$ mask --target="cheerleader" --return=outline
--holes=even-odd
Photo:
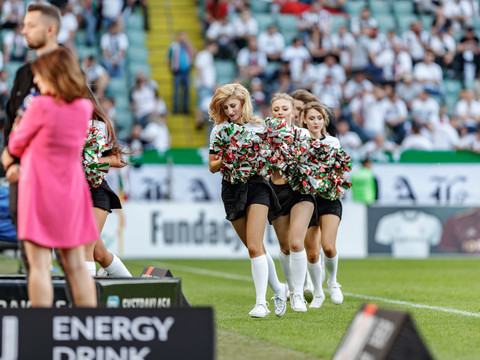
[[[308,267],[314,286],[314,297],[310,305],[311,308],[321,308],[325,297],[322,287],[322,281],[321,277],[322,269],[319,259],[320,247],[322,248],[325,255],[325,267],[328,275],[327,284],[329,288],[332,303],[340,305],[343,301],[343,295],[340,289],[341,285],[337,281],[338,257],[336,249],[336,240],[338,229],[342,214],[342,205],[340,200],[329,200],[317,195],[316,198],[316,213],[318,226],[309,229],[304,243],[308,253]],[[318,102],[306,103],[300,114],[300,119],[304,128],[308,129],[313,139],[320,139],[322,143],[330,146],[334,148],[341,148],[338,139],[328,134],[327,127],[329,122],[328,111],[326,107]]]
[[[99,105],[93,94],[89,90],[89,97],[94,106],[94,110],[90,124],[90,128],[96,129],[107,140],[108,144],[107,148],[103,150],[98,160],[98,164],[109,163],[110,167],[122,167],[127,164],[121,159],[122,152],[117,143],[114,131],[107,117]],[[105,272],[109,275],[121,277],[133,277],[120,259],[116,255],[109,252],[100,236],[98,240],[85,246],[86,265],[89,272],[92,276],[96,276],[96,266],[95,262],[98,262]],[[94,213],[99,232],[101,233],[106,221],[108,215],[114,209],[121,209],[121,203],[119,198],[109,186],[105,178],[100,185],[95,187],[90,184],[90,191],[94,208]]]
[[[279,199],[281,208],[279,211],[270,210],[269,219],[275,230],[280,246],[279,258],[283,273],[287,281],[290,293],[290,301],[292,310],[296,312],[305,312],[307,309],[303,294],[303,290],[307,269],[307,258],[304,246],[304,240],[314,209],[315,199],[313,195],[302,194],[298,191],[294,191],[279,171],[271,175],[270,181],[271,185]],[[294,116],[294,100],[290,95],[283,93],[276,93],[271,100],[271,110],[273,118],[281,118],[286,120],[291,127]],[[295,135],[309,137],[308,132],[304,129],[295,127]]]
[[[251,268],[256,294],[256,303],[254,307],[249,313],[250,317],[263,318],[270,313],[266,300],[267,282],[271,286],[275,294],[273,298],[275,315],[282,317],[286,309],[285,285],[280,283],[277,277],[273,260],[264,247],[263,240],[269,208],[279,208],[278,201],[268,181],[258,175],[254,175],[245,183],[231,183],[223,178],[221,194],[227,218],[232,224],[239,237],[247,248],[251,262]],[[226,84],[217,89],[211,102],[209,113],[215,124],[211,134],[210,143],[209,168],[212,173],[220,171],[224,163],[228,165],[228,160],[221,157],[214,149],[214,143],[217,136],[224,127],[233,124],[241,125],[245,130],[258,133],[266,131],[263,120],[254,117],[250,95],[247,89],[239,84]]]

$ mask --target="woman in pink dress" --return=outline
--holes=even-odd
[[[50,248],[59,248],[67,276],[71,282],[75,306],[86,307],[95,307],[97,303],[94,283],[85,266],[84,245],[97,239],[99,235],[94,217],[91,197],[81,161],[81,156],[93,108],[91,101],[87,99],[87,90],[83,74],[77,61],[67,49],[60,47],[39,57],[32,64],[34,80],[42,94],[33,98],[23,117],[10,136],[9,149],[11,154],[21,158],[18,207],[18,236],[24,243],[30,268],[28,291],[32,307],[51,307],[53,303],[53,287],[51,283],[50,270],[52,260]]]

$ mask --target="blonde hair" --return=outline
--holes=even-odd
[[[294,117],[295,103],[293,97],[286,93],[278,93],[278,92],[273,95],[271,100],[270,102],[271,108],[273,108],[273,104],[275,101],[282,100],[286,100],[290,102],[291,103],[292,111],[292,119],[290,119],[290,123],[289,124],[290,126],[292,121],[293,123]]]
[[[223,108],[223,104],[231,97],[239,100],[242,104],[241,123],[260,123],[262,120],[253,116],[253,107],[249,91],[245,87],[237,83],[232,84],[227,84],[222,86],[217,89],[211,101],[209,109],[209,117],[214,120],[214,124],[218,125],[228,120],[228,118]]]
[[[300,127],[308,129],[306,125],[305,119],[309,110],[314,109],[321,113],[324,119],[325,123],[325,125],[323,129],[322,128],[322,133],[324,134],[328,133],[326,129],[329,123],[329,121],[328,110],[326,106],[319,102],[309,102],[304,106],[300,113]]]

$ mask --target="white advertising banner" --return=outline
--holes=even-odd
[[[108,218],[102,236],[109,250],[127,258],[248,258],[248,252],[236,234],[230,222],[225,219],[223,204],[217,201],[213,202],[191,203],[160,201],[126,201],[122,212],[113,212]],[[367,256],[367,233],[366,208],[359,204],[348,203],[344,204],[343,217],[338,234],[337,249],[341,257],[348,258],[361,258]],[[264,240],[265,247],[272,257],[278,258],[279,247],[273,227],[267,225]]]
[[[480,197],[480,164],[403,164],[393,163],[391,164],[374,164],[372,169],[378,182],[379,196],[378,204],[429,205],[452,205],[459,206],[477,204]],[[221,178],[219,173],[211,174],[206,165],[179,165],[171,166],[146,164],[138,168],[130,167],[126,173],[128,186],[128,199],[133,200],[158,200],[167,199],[184,202],[221,201]],[[350,191],[344,199],[348,201],[351,197]]]
[[[480,180],[480,164],[457,163],[455,164],[374,164],[372,169],[378,181],[379,195],[378,204],[414,205],[477,205],[480,198],[480,189],[478,185]]]

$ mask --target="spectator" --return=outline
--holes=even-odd
[[[6,29],[13,29],[18,26],[22,24],[22,21],[25,14],[25,8],[23,0],[4,0],[1,8],[0,17],[0,24],[1,28]]]
[[[435,129],[433,133],[433,142],[434,150],[439,151],[454,151],[458,143],[459,139],[459,133],[453,125],[455,122],[455,118],[449,118],[447,113],[448,109],[446,105],[445,105],[440,108],[440,121],[438,125]]]
[[[354,158],[357,158],[353,155],[358,152],[358,148],[359,150],[363,144],[361,139],[357,133],[350,130],[350,126],[347,120],[342,119],[337,122],[337,136],[343,149]]]
[[[468,132],[475,132],[480,124],[480,102],[475,99],[473,90],[467,89],[462,89],[460,93],[459,100],[456,105],[454,113],[459,127],[466,127]]]
[[[440,30],[434,26],[430,29],[432,34],[430,41],[430,50],[434,53],[435,57],[435,62],[442,66],[442,68],[447,69],[451,69],[450,75],[447,73],[451,78],[456,77],[452,67],[452,64],[456,54],[456,41],[454,37],[453,31],[454,31],[452,26],[447,26],[445,30]]]
[[[289,68],[292,80],[295,85],[301,81],[300,77],[302,70],[305,61],[310,60],[310,54],[307,48],[303,44],[302,38],[296,37],[293,41],[292,45],[286,47],[282,55],[282,61],[289,63]]]
[[[476,130],[475,132],[468,132],[466,129],[460,132],[460,138],[457,144],[457,149],[460,150],[466,150],[473,151],[477,153],[480,153],[480,125]]]
[[[353,59],[352,58],[353,49],[356,41],[352,33],[348,32],[348,27],[342,24],[339,28],[337,33],[332,34],[333,49],[335,53],[339,56],[340,61],[339,62],[344,69],[347,74],[350,74]]]
[[[117,21],[110,24],[109,31],[102,35],[100,42],[100,47],[102,51],[102,63],[111,77],[119,77],[123,76],[125,70],[126,62],[125,56],[129,45],[128,39],[126,34],[120,30],[120,25]]]
[[[125,18],[129,18],[127,17],[134,12],[136,6],[141,8],[141,12],[143,15],[143,27],[145,31],[149,31],[150,27],[149,22],[149,10],[148,1],[146,0],[126,0],[125,9],[124,7],[123,13]]]
[[[130,101],[131,107],[134,113],[135,119],[142,127],[146,126],[149,117],[154,114],[161,116],[165,116],[167,112],[166,106],[164,100],[157,95],[158,85],[153,79],[147,79],[147,76],[141,72],[136,73],[136,80],[135,85],[130,94]]]
[[[135,124],[131,127],[130,134],[124,141],[126,148],[126,153],[130,153],[133,158],[137,158],[141,157],[142,153],[143,153],[144,147],[148,145],[148,140],[144,139],[142,134],[143,128],[141,124]]]
[[[421,130],[421,125],[413,121],[411,128],[411,134],[407,135],[403,141],[401,142],[400,151],[410,150],[414,150],[433,151],[433,143],[431,138],[424,135]]]
[[[189,98],[190,76],[190,71],[192,66],[196,51],[189,39],[184,31],[177,31],[177,40],[170,45],[168,51],[168,62],[170,70],[173,74],[174,86],[173,103],[174,109],[174,113],[180,113],[180,106],[184,114],[189,114]]]
[[[406,104],[409,111],[413,101],[415,99],[422,93],[423,89],[422,85],[415,81],[412,73],[408,72],[403,75],[403,76],[401,81],[396,84],[395,91],[399,96]]]
[[[372,162],[367,156],[362,162],[362,168],[352,173],[351,178],[352,183],[353,199],[354,201],[363,203],[367,205],[374,203],[377,198],[377,192],[378,192],[376,180],[372,170],[371,171]]]
[[[205,19],[206,23],[206,29],[213,23],[221,19],[226,18],[229,13],[229,6],[228,1],[220,0],[211,0],[206,2],[206,15]]]
[[[93,46],[95,43],[95,38],[98,21],[97,6],[94,0],[85,0],[83,6],[82,13],[82,20],[84,24],[86,33],[85,46]]]
[[[270,107],[268,106],[267,99],[265,92],[265,88],[264,84],[261,79],[257,78],[253,78],[250,84],[251,91],[251,95],[253,100],[252,104],[253,106],[254,114],[262,118],[267,118],[270,114]]]
[[[60,18],[61,22],[59,32],[57,38],[58,44],[62,45],[68,48],[73,51],[75,51],[75,36],[78,28],[78,24],[77,17],[73,14],[72,9],[72,2],[67,2],[64,6],[60,8]]]
[[[157,113],[152,113],[148,118],[148,123],[142,131],[141,136],[147,143],[145,145],[145,149],[155,149],[159,154],[163,154],[170,148],[171,142],[171,137],[169,133],[168,128],[166,124],[166,120],[165,116]]]
[[[370,78],[372,78],[375,83],[382,83],[382,76],[383,68],[377,65],[379,55],[381,54],[382,50],[389,47],[389,45],[386,37],[384,33],[379,32],[377,26],[367,27],[366,29],[369,39],[367,47],[368,64],[365,70]]]
[[[343,88],[346,82],[346,75],[344,70],[342,66],[338,62],[338,57],[332,53],[328,53],[325,58],[324,62],[317,66],[317,77],[320,82],[325,82],[328,75],[332,76],[332,82],[339,84]]]
[[[315,83],[312,88],[312,94],[318,98],[325,105],[331,109],[333,113],[335,118],[339,118],[341,115],[342,88],[340,84],[336,81],[330,72],[326,73],[323,81],[320,80]]]
[[[412,120],[419,124],[431,134],[435,131],[436,126],[440,123],[439,110],[439,104],[435,99],[431,98],[428,89],[424,88],[419,97],[412,101],[411,112]]]
[[[232,23],[235,30],[235,41],[237,48],[241,49],[246,46],[249,38],[253,36],[255,38],[258,34],[258,23],[256,19],[251,16],[250,9],[246,8],[242,10],[240,17],[236,18]]]
[[[367,79],[364,71],[358,70],[352,71],[352,78],[349,80],[347,82],[344,89],[344,99],[348,104],[353,98],[363,94],[364,91],[373,91],[373,84]]]
[[[479,39],[476,35],[473,28],[467,28],[463,37],[459,41],[457,48],[457,56],[455,60],[456,65],[463,80],[468,83],[473,82],[479,72],[480,68],[480,43]]]
[[[310,36],[307,41],[306,44],[311,56],[314,63],[322,63],[324,60],[326,55],[333,51],[333,43],[332,39],[330,35],[325,33],[322,33],[319,28],[315,27],[312,31]]]
[[[391,47],[384,48],[375,58],[375,66],[382,69],[382,78],[384,82],[397,82],[402,79],[403,75],[412,71],[412,59],[410,55],[403,48],[403,44],[394,42]]]
[[[269,62],[276,61],[274,62],[280,61],[282,52],[285,48],[285,39],[283,35],[278,31],[278,25],[272,24],[268,26],[267,31],[260,34],[258,38],[258,47],[264,51],[266,55]]]
[[[4,48],[3,46],[4,58],[4,62],[15,61],[23,62],[26,61],[28,52],[28,45],[25,38],[22,34],[22,25],[19,25],[14,28],[14,31],[9,31],[5,33],[3,40]]]
[[[258,48],[257,40],[255,36],[248,37],[248,43],[247,47],[242,48],[238,53],[237,58],[237,64],[239,73],[243,81],[248,83],[254,78],[263,78],[265,69],[268,64],[268,60],[266,56],[263,51]]]
[[[212,97],[214,93],[216,84],[216,70],[214,61],[214,57],[218,49],[218,45],[212,41],[207,41],[205,47],[197,54],[195,59],[196,77],[197,100],[196,107],[196,122],[197,128],[201,128],[205,124],[208,119],[204,115],[204,105],[205,99]]]
[[[299,78],[300,79],[296,84],[297,87],[303,89],[310,91],[315,83],[319,81],[318,77],[318,73],[317,66],[309,60],[305,60],[303,64]]]
[[[364,71],[369,65],[369,54],[370,38],[369,34],[370,30],[370,27],[363,27],[362,31],[356,40],[355,45],[352,50],[352,71]]]
[[[223,17],[218,20],[212,23],[209,27],[206,33],[206,37],[208,40],[215,41],[218,45],[217,58],[222,59],[232,59],[237,50],[236,46],[234,42],[235,38],[235,29],[232,23],[228,21],[228,17]]]
[[[362,33],[364,28],[369,27],[374,27],[378,25],[377,20],[372,17],[371,14],[370,10],[368,7],[364,7],[361,11],[359,17],[352,17],[350,25],[350,28],[352,33],[355,37],[359,37]]]
[[[373,160],[381,162],[386,162],[390,161],[391,157],[389,154],[393,154],[397,148],[396,144],[386,139],[385,133],[377,133],[372,140],[367,141],[362,147],[361,150],[363,154],[363,157],[367,157]]]
[[[124,0],[101,0],[101,29],[110,29],[111,25],[115,23],[119,26],[119,30],[120,32],[122,19],[123,14]]]
[[[434,62],[435,56],[432,51],[427,51],[424,59],[414,65],[413,70],[414,79],[421,84],[432,94],[441,96],[443,99],[444,95],[443,78],[443,73],[442,68],[438,64]]]
[[[322,1],[317,0],[311,4],[311,6],[309,10],[302,12],[300,19],[298,23],[298,27],[302,35],[303,42],[306,43],[308,40],[312,31],[316,26],[320,31],[322,33],[330,34],[331,26],[331,15],[327,10],[323,8]]]
[[[110,80],[110,77],[108,72],[103,66],[96,62],[95,58],[92,54],[83,60],[83,70],[85,73],[87,80],[87,82],[91,89],[96,95],[98,98],[102,98],[105,94],[105,90]]]
[[[425,47],[429,44],[430,40],[430,35],[428,31],[424,30],[421,21],[415,21],[410,25],[410,29],[405,32],[402,36],[402,40],[406,48],[406,50],[411,56],[414,64],[424,59],[425,55]]]
[[[405,103],[398,95],[394,90],[394,88],[391,84],[387,84],[384,88],[386,96],[382,101],[382,105],[384,113],[385,121],[391,136],[390,137],[398,144],[402,143],[403,139],[406,134],[405,124],[408,118],[408,111],[407,107]]]
[[[354,98],[350,103],[349,109],[352,117],[353,123],[355,127],[353,129],[358,132],[364,138],[371,139],[376,135],[380,133],[385,135],[385,121],[383,107],[381,101],[384,96],[384,92],[381,86],[377,84],[375,84],[372,91],[365,91],[360,95]]]
[[[100,105],[115,131],[117,132],[118,131],[118,127],[116,125],[116,112],[114,99],[106,96],[99,98],[99,101]]]

